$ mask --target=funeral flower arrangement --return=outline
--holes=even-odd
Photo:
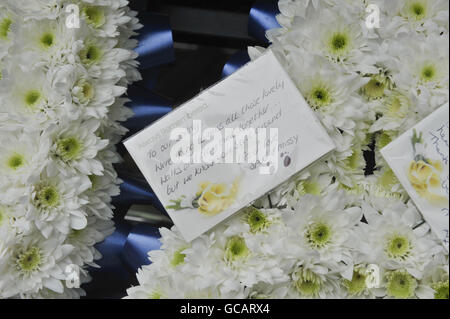
[[[121,159],[114,148],[127,130],[119,124],[132,114],[124,105],[126,99],[121,97],[126,91],[127,85],[140,78],[133,50],[137,42],[131,38],[140,26],[135,13],[129,9],[127,0],[7,0],[0,2],[0,298],[73,298],[84,294],[74,281],[81,275],[81,283],[90,280],[85,267],[96,266],[95,261],[102,256],[93,246],[113,232],[111,196],[117,196],[119,179],[112,165]]]
[[[379,153],[380,149],[448,100],[449,78],[448,0],[345,0],[279,0],[280,14],[277,18],[281,28],[268,31],[267,35],[272,43],[271,48],[283,63],[305,98],[337,145],[337,151],[325,161],[316,165],[237,214],[233,218],[190,243],[184,241],[175,227],[171,230],[162,229],[162,249],[148,253],[152,264],[138,271],[139,286],[128,289],[129,298],[449,298],[448,254],[425,222]],[[265,49],[249,48],[252,59],[258,57]],[[369,6],[378,10],[374,20],[368,19]],[[367,167],[369,162],[375,162],[375,167]]]

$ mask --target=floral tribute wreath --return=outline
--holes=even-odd
[[[141,26],[136,12],[131,11],[126,0],[8,0],[0,2],[0,298],[16,297],[29,298],[74,298],[84,295],[84,291],[74,284],[72,274],[76,273],[82,283],[88,281],[87,266],[96,266],[96,262],[101,256],[94,246],[114,231],[111,197],[119,194],[119,180],[113,164],[121,161],[115,147],[127,130],[118,123],[132,116],[132,111],[123,105],[128,100],[122,97],[131,83],[141,79],[137,66],[136,40],[131,38]]]
[[[449,101],[449,3],[445,0],[347,0],[279,0],[278,27],[266,32],[273,50],[285,66],[295,83],[337,145],[337,150],[327,161],[317,164],[242,211],[226,222],[190,243],[185,242],[176,228],[161,230],[162,249],[149,252],[151,264],[140,269],[137,275],[140,284],[127,290],[130,298],[449,298],[448,253],[427,225],[380,154],[380,149],[443,104]],[[425,193],[434,175],[414,171],[422,166],[412,165],[409,173]],[[367,20],[369,6],[378,10],[379,26],[373,27]],[[372,151],[376,164],[373,174],[366,169],[365,151]],[[249,48],[250,58],[257,58],[265,49]],[[226,74],[235,68],[240,55],[223,70]],[[265,17],[270,16],[266,6],[255,15]]]

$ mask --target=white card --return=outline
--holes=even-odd
[[[193,240],[242,208],[248,205],[300,171],[326,155],[336,147],[272,52],[269,51],[258,59],[246,65],[226,79],[213,86],[137,134],[126,140],[124,144],[177,227],[187,241]],[[206,128],[211,128],[222,135],[222,149],[215,148],[215,154],[221,154],[213,165],[203,163],[198,154],[190,158],[197,163],[175,163],[170,153],[187,156],[201,147],[207,156],[208,146],[220,144],[218,136],[212,135],[205,137]],[[238,138],[227,139],[225,132],[236,128],[252,130],[263,127],[264,134],[269,134],[268,129],[275,132],[270,136],[278,143],[257,144],[262,140],[255,130],[256,140],[250,138],[238,141]],[[189,144],[179,135],[174,136],[178,140],[170,140],[171,134],[175,128],[187,129],[190,134]],[[266,153],[274,155],[266,162],[259,152],[265,144],[267,146]],[[242,149],[242,141],[247,141],[244,151],[245,162],[237,160],[237,155]],[[250,158],[253,151],[259,163]],[[250,141],[254,142],[255,148],[249,148]],[[233,163],[224,163],[231,156]],[[231,147],[226,141],[234,143]],[[268,174],[271,168],[273,175]]]
[[[448,103],[434,112],[381,150],[383,156],[422,214],[424,218],[438,237],[442,240],[448,252],[449,234],[449,107]]]

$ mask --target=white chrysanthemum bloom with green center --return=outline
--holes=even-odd
[[[8,80],[8,91],[2,97],[3,99],[0,105],[0,113],[4,113],[8,115],[8,120],[1,125],[5,128],[22,127],[27,130],[33,130],[40,129],[49,120],[48,111],[50,109],[49,100],[51,96],[50,89],[45,75],[41,72],[23,72],[19,69],[13,70],[9,70],[11,65],[7,66]]]
[[[62,174],[81,172],[86,175],[103,175],[103,165],[97,158],[98,152],[104,149],[108,144],[108,140],[102,139],[96,135],[100,122],[91,119],[86,121],[76,121],[64,126],[51,128],[48,133],[52,141],[51,154]]]
[[[63,5],[61,0],[36,0],[32,1],[24,0],[16,0],[14,1],[10,1],[9,5],[23,20],[38,19],[36,20],[51,19],[55,19],[61,14],[63,9]]]
[[[73,64],[76,53],[82,42],[76,38],[77,29],[68,28],[65,19],[51,20],[41,20],[37,21],[33,19],[22,24],[15,35],[17,37],[16,44],[12,49],[17,58],[20,65],[31,65],[31,68],[43,68],[48,69],[52,67],[67,64]]]
[[[417,228],[421,221],[420,216],[415,207],[398,202],[397,204],[385,209],[380,213],[365,203],[363,207],[364,216],[369,225],[361,225],[360,230],[365,234],[362,238],[362,247],[371,247],[368,251],[365,250],[361,253],[367,254],[369,262],[376,263],[387,269],[393,269],[404,268],[417,279],[421,279],[425,267],[430,261],[432,256],[442,251],[442,247],[432,240],[429,231],[429,226],[425,224]]]
[[[332,182],[333,177],[329,172],[328,167],[323,163],[318,163],[300,173],[285,185],[280,186],[280,190],[275,193],[271,193],[270,195],[273,200],[274,196],[271,195],[277,195],[282,197],[276,202],[278,207],[285,207],[283,206],[293,207],[304,195],[309,194],[318,196],[327,191],[328,188]]]
[[[354,230],[355,226],[359,224],[362,217],[361,209],[357,207],[347,207],[351,199],[342,191],[335,191],[320,197],[312,195],[305,195],[296,206],[293,214],[283,216],[285,222],[291,233],[288,237],[286,245],[288,250],[293,254],[302,254],[305,249],[308,253],[318,254],[318,260],[334,263],[344,262],[351,267],[351,255],[348,242]]]
[[[87,70],[90,77],[95,78],[100,78],[106,81],[112,81],[116,83],[123,77],[127,75],[120,64],[133,58],[136,56],[131,51],[120,48],[117,47],[117,39],[107,38],[93,37],[88,30],[80,29],[86,38],[77,55],[77,62],[81,64]]]
[[[419,120],[416,110],[419,107],[417,98],[413,95],[407,92],[391,91],[376,108],[376,110],[380,116],[370,128],[370,132],[385,131],[400,131],[400,133],[413,126]]]
[[[351,279],[342,279],[342,284],[344,288],[347,292],[349,298],[372,298],[375,296],[371,292],[371,280],[373,275],[369,272],[368,265],[359,264],[354,266],[352,275]]]
[[[448,259],[448,255],[440,254],[427,266],[424,277],[420,284],[430,288],[427,295],[423,296],[429,299],[431,298],[438,299],[449,299],[449,274]]]
[[[38,176],[48,161],[49,144],[49,140],[40,136],[38,133],[31,135],[25,134],[22,132],[2,132],[0,138],[0,175],[2,175],[0,182],[0,190],[5,190],[4,187],[21,184],[25,185],[29,183],[31,178]]]
[[[386,21],[386,23],[382,24],[379,33],[385,38],[393,37],[413,31],[413,32],[429,34],[438,34],[443,31],[448,31],[448,15],[449,5],[447,0],[408,0],[402,1],[376,0],[372,2],[378,5],[382,14],[381,17],[382,21]]]
[[[100,37],[108,37],[113,38],[119,36],[119,32],[118,27],[126,24],[131,21],[131,17],[125,14],[126,10],[122,8],[127,4],[123,1],[115,1],[108,5],[103,5],[83,4],[80,9],[82,17],[88,26]]]
[[[3,271],[2,280],[0,286],[3,298],[18,297],[24,292],[31,293],[36,293],[41,289],[46,288],[58,293],[64,292],[63,281],[65,277],[63,272],[67,263],[64,261],[71,252],[73,247],[69,245],[61,245],[61,238],[56,236],[49,239],[45,239],[38,234],[21,238],[16,237],[9,245],[7,249],[1,248],[0,255],[2,259],[0,263]]]
[[[334,271],[326,264],[309,260],[309,258],[305,258],[305,260],[298,262],[292,271],[291,278],[291,287],[288,291],[286,297],[291,298],[313,299],[316,298],[324,299],[335,298],[342,298],[344,295],[344,291],[341,284],[340,284],[338,272]]]
[[[337,9],[333,8],[322,8],[315,10],[310,9],[304,17],[296,16],[293,26],[275,38],[275,42],[280,43],[284,45],[284,51],[289,55],[293,53],[307,56],[313,54],[326,58],[331,62],[344,67],[345,70],[354,71],[358,71],[364,73],[376,73],[377,71],[373,65],[375,60],[370,54],[371,50],[369,46],[371,39],[365,36],[363,29],[362,24],[356,23],[349,24],[348,21],[361,19],[354,11],[348,9],[348,4],[342,3]]]
[[[300,66],[298,62],[302,59],[294,51],[289,57],[292,61],[287,69],[294,78],[296,74],[302,74],[302,78],[297,80],[297,84],[306,100],[316,113],[325,127],[331,131],[339,129],[352,134],[356,127],[355,121],[363,119],[369,118],[369,109],[360,97],[358,93],[359,88],[364,84],[364,80],[360,76],[344,74],[340,69],[334,67],[328,63],[317,58],[306,59]]]
[[[48,238],[55,232],[68,235],[72,229],[76,230],[80,230],[86,227],[87,221],[83,207],[88,202],[80,195],[90,187],[90,182],[88,178],[84,176],[66,176],[52,172],[48,174],[44,172],[41,177],[31,188],[29,196],[29,207],[27,211],[27,219],[33,221],[44,237]]]
[[[7,55],[9,48],[13,43],[11,35],[11,30],[13,26],[15,19],[14,14],[0,3],[0,60]],[[1,80],[1,75],[0,78]]]
[[[448,101],[449,75],[449,52],[448,33],[443,35],[423,36],[406,36],[392,41],[389,47],[389,54],[392,58],[388,62],[394,81],[401,92],[413,92],[422,102],[411,111],[417,112],[421,119],[427,115],[436,107]]]
[[[408,196],[403,188],[399,187],[397,189],[398,180],[392,171],[388,169],[383,169],[384,172],[379,176],[372,175],[365,177],[354,189],[345,189],[352,194],[357,195],[359,206],[364,201],[377,210],[381,211],[386,208],[399,202],[406,202],[409,197]]]
[[[55,88],[61,96],[65,96],[66,103],[74,106],[71,116],[75,118],[83,117],[87,118],[92,117],[99,119],[103,119],[107,118],[110,107],[117,101],[115,100],[126,92],[126,87],[115,85],[115,81],[94,78],[90,77],[83,67],[68,65],[56,70],[53,81]]]

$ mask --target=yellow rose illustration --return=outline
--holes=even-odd
[[[238,191],[239,183],[239,179],[236,179],[230,186],[224,183],[214,184],[209,182],[205,182],[200,184],[200,188],[196,195],[198,199],[197,198],[197,203],[198,211],[203,214],[209,216],[213,216],[218,214],[230,206],[231,206],[235,199]]]
[[[434,189],[439,188],[441,184],[440,177],[441,172],[443,171],[442,164],[440,161],[425,160],[421,160],[417,161],[411,161],[408,171],[408,177],[411,184],[418,194],[422,197],[428,200],[431,204],[438,205],[445,205],[448,201],[446,197],[434,193]]]

